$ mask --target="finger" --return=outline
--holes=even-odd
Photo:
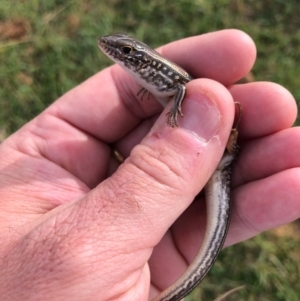
[[[162,108],[152,96],[142,101],[135,96],[140,89],[135,81],[119,66],[113,66],[96,75],[66,94],[52,106],[52,113],[81,130],[105,142],[111,143],[116,141],[125,135],[142,120],[159,112]],[[219,32],[190,38],[175,42],[166,46],[162,50],[164,55],[173,60],[184,67],[196,77],[201,76],[211,77],[225,84],[231,84],[237,79],[246,74],[253,64],[255,57],[255,48],[251,39],[245,34],[240,31],[232,30],[227,30]]]
[[[254,43],[250,36],[239,30],[231,29],[224,30],[185,39],[171,43],[159,48],[160,52],[169,59],[175,62],[190,73],[196,78],[211,78],[227,86],[237,81],[246,75],[250,71],[254,64],[256,56],[256,48]]]
[[[251,182],[245,185],[232,189],[232,212],[229,231],[224,246],[228,246],[250,238],[262,232],[291,222],[299,218],[300,214],[300,168],[296,167],[282,171],[260,180]],[[160,259],[161,254],[169,254],[177,264],[168,267],[169,275],[174,275],[182,274],[185,270],[187,265],[192,262],[201,244],[201,239],[204,235],[206,220],[206,211],[204,199],[198,199],[184,212],[176,222],[172,228],[172,232],[167,234],[173,238],[166,237],[160,242],[159,249],[155,251],[151,259],[151,263],[157,262],[161,263],[159,267],[155,265],[151,265],[151,275],[155,275],[159,278],[161,271],[163,271],[164,260]],[[164,287],[170,285],[169,279],[164,279]]]
[[[111,166],[109,158],[111,151],[106,142],[113,142],[128,133],[141,119],[154,114],[161,110],[160,106],[155,99],[141,101],[137,99],[134,91],[138,91],[138,85],[122,70],[116,66],[112,69],[107,69],[66,94],[52,106],[38,117],[26,130],[30,133],[35,132],[38,138],[33,141],[42,155],[51,161],[63,167],[84,182],[88,187],[92,188],[105,178],[107,171]],[[218,34],[214,32],[210,47],[215,47],[218,42],[222,45],[224,37],[234,39],[235,31],[225,31]],[[249,45],[245,49],[251,52],[251,44],[240,31],[236,31],[236,41],[245,40]],[[185,43],[188,52],[196,46],[195,41],[201,40],[202,36],[192,38],[193,43]],[[207,35],[202,44],[209,48],[210,43]],[[165,49],[178,48],[174,45]],[[99,142],[95,137],[100,138]],[[68,151],[58,151],[63,149]]]
[[[282,171],[299,167],[300,165],[299,147],[300,135],[300,127],[296,127],[283,130],[279,132],[260,138],[251,140],[243,144],[243,147],[237,161],[234,166],[233,181],[233,187],[242,186],[240,185],[271,176]]]
[[[288,90],[278,84],[267,82],[255,82],[251,83],[231,86],[229,89],[235,101],[240,103],[242,108],[242,117],[239,129],[240,134],[240,138],[245,139],[265,136],[287,128],[291,127],[295,121],[297,116],[297,107],[295,99]]]
[[[277,227],[293,221],[300,217],[300,205],[299,201],[300,195],[300,167],[285,170],[260,180],[251,182],[234,189],[233,193],[233,197],[235,201],[228,239],[225,245],[229,245],[249,238],[269,229]]]
[[[15,247],[19,249],[8,254],[6,260],[9,270],[19,268],[12,264],[18,256],[22,256],[22,273],[16,273],[18,283],[26,283],[27,270],[35,270],[34,274],[30,273],[30,284],[48,288],[48,292],[64,294],[69,287],[81,283],[80,294],[101,293],[102,299],[113,299],[117,295],[129,300],[128,293],[139,281],[141,274],[145,275],[147,268],[146,263],[154,246],[158,243],[166,231],[182,212],[188,207],[214,170],[224,150],[233,121],[234,107],[230,93],[221,85],[210,80],[199,80],[190,83],[184,108],[189,117],[179,119],[180,128],[172,128],[165,123],[166,116],[161,115],[149,134],[132,151],[130,156],[110,178],[100,184],[82,199],[58,208],[49,214],[53,216],[47,219],[30,233]],[[67,278],[68,284],[56,280]],[[14,283],[15,279],[5,278],[10,283]],[[92,299],[90,295],[87,296],[78,299]],[[115,266],[122,266],[117,272]],[[36,268],[32,269],[32,263]],[[26,297],[26,291],[22,292]]]
[[[96,75],[63,96],[52,106],[37,118],[37,122],[32,124],[28,131],[38,133],[38,138],[35,142],[41,154],[51,161],[61,166],[83,181],[88,187],[92,188],[106,176],[106,172],[110,166],[109,162],[110,150],[106,144],[116,141],[128,133],[144,118],[159,112],[162,108],[153,97],[142,102],[136,98],[136,93],[139,89],[137,84],[122,70],[117,65]],[[199,43],[207,49],[216,47],[221,50],[224,39],[236,40],[237,44],[241,43],[245,46],[243,52],[236,52],[234,46],[231,52],[226,49],[220,59],[225,59],[229,64],[232,59],[232,52],[236,58],[243,57],[252,52],[254,48],[245,34],[238,31],[224,31],[219,34],[214,32],[211,39],[207,35],[177,42],[185,48],[187,53],[196,51]],[[176,43],[165,48],[166,55],[173,49],[178,49]],[[241,64],[240,74],[249,67]],[[59,147],[67,150],[67,152],[57,151]],[[214,63],[207,68],[215,68]],[[226,57],[226,53],[230,54],[230,59]],[[196,60],[198,66],[202,64]],[[101,139],[98,142],[94,137]],[[208,60],[203,56],[204,61]],[[246,57],[254,57],[249,55]]]

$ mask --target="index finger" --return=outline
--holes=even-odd
[[[96,137],[104,142],[111,143],[121,138],[134,128],[141,120],[157,113],[162,109],[160,105],[152,99],[141,102],[136,95],[139,88],[135,81],[123,70],[118,65],[104,70],[64,95],[48,109],[55,114],[72,125],[85,132]],[[159,50],[166,56],[183,67],[195,77],[203,76],[212,78],[226,85],[232,83],[249,72],[255,60],[255,47],[249,36],[239,30],[224,30],[222,31],[189,38],[174,42],[165,46]]]

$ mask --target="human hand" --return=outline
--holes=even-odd
[[[206,77],[214,80],[198,79],[189,83],[183,107],[184,118],[179,118],[179,128],[171,128],[166,123],[166,115],[162,113],[151,130],[161,106],[153,99],[141,101],[136,97],[138,86],[118,65],[104,70],[63,96],[40,115],[2,143],[0,147],[0,205],[1,253],[0,292],[3,300],[148,300],[149,290],[151,298],[174,282],[192,260],[199,247],[205,224],[205,202],[200,196],[194,199],[211,175],[222,155],[234,117],[233,100],[240,102],[243,108],[243,115],[240,127],[241,153],[234,165],[233,178],[233,214],[226,245],[244,240],[261,232],[296,219],[300,211],[298,199],[300,188],[297,178],[300,162],[296,153],[296,146],[300,133],[298,128],[290,128],[296,117],[296,105],[290,93],[276,84],[268,83],[232,84],[250,71],[255,59],[255,47],[249,37],[239,31],[227,30],[171,43],[161,49],[164,55],[179,64],[195,77]],[[111,156],[111,143],[128,159],[118,168]]]

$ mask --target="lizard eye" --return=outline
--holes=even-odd
[[[132,52],[132,47],[128,46],[123,46],[121,49],[124,54],[128,54]]]

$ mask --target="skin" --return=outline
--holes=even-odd
[[[241,153],[234,165],[232,185],[233,207],[232,221],[225,245],[228,246],[255,236],[261,232],[295,220],[300,216],[300,159],[297,149],[300,138],[300,128],[291,128],[297,113],[295,101],[286,89],[274,83],[260,82],[238,85],[233,84],[248,73],[255,61],[256,52],[254,42],[245,34],[236,30],[226,30],[174,42],[159,49],[162,54],[180,65],[196,78],[201,78],[188,83],[186,96],[183,107],[184,118],[179,117],[179,128],[172,128],[166,124],[168,108],[160,115],[162,107],[151,98],[141,101],[135,96],[140,87],[119,67],[114,66],[100,72],[64,95],[43,112],[0,145],[0,233],[1,237],[0,256],[0,300],[140,300],[147,300],[174,282],[190,263],[197,252],[204,232],[205,216],[205,203],[201,195],[196,197],[214,170],[223,152],[234,118],[234,101],[240,102],[243,108],[243,117],[240,126]],[[128,159],[119,167],[110,154],[112,144]]]

